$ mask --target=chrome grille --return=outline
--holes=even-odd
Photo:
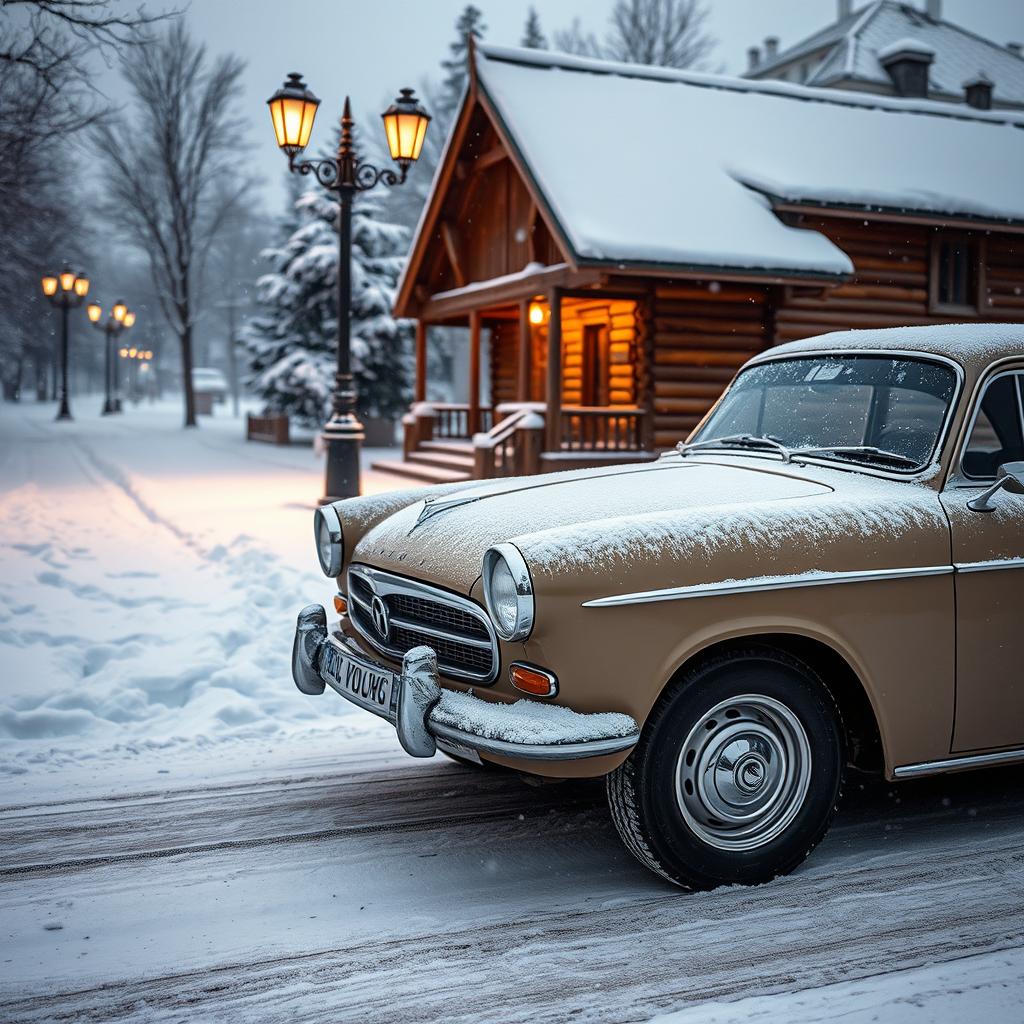
[[[440,673],[461,679],[481,683],[492,683],[498,674],[499,660],[497,641],[486,611],[471,600],[421,582],[358,564],[350,567],[348,575],[349,615],[356,629],[373,648],[398,661],[410,648],[426,644],[436,651]],[[386,612],[382,617],[380,607],[374,615],[375,598],[382,603]],[[386,627],[384,634],[380,628],[382,618]]]

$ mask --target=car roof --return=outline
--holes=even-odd
[[[836,331],[782,344],[756,356],[754,362],[783,355],[827,349],[844,350],[892,350],[944,356],[957,362],[973,377],[994,361],[1006,357],[1024,355],[1024,324],[965,323],[864,330]]]

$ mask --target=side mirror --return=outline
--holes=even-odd
[[[993,511],[995,507],[991,499],[998,491],[1003,489],[1015,494],[1024,494],[1024,462],[1019,461],[1000,465],[995,482],[987,488],[979,495],[967,503],[968,507],[973,511],[985,513]]]

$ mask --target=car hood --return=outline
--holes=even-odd
[[[484,551],[495,544],[585,525],[587,535],[600,534],[605,521],[620,531],[636,516],[636,530],[643,530],[643,519],[651,515],[704,510],[707,515],[726,515],[737,507],[789,502],[832,494],[830,485],[801,475],[795,467],[756,461],[724,463],[668,458],[649,465],[578,471],[476,485],[435,500],[418,501],[382,521],[363,537],[353,552],[353,561],[362,562],[468,593],[479,576]]]

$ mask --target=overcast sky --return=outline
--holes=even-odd
[[[266,200],[276,206],[284,202],[284,159],[275,148],[265,101],[290,71],[301,71],[322,102],[314,136],[314,147],[328,136],[331,120],[339,116],[344,95],[349,91],[357,118],[375,118],[403,85],[417,86],[425,76],[436,76],[454,33],[453,26],[465,0],[192,0],[186,15],[193,30],[214,52],[231,50],[247,60],[244,102],[252,113],[253,162],[265,182]],[[765,36],[776,35],[784,48],[835,18],[836,0],[709,0],[708,31],[719,41],[711,60],[716,69],[738,74],[745,67],[747,47],[761,44]],[[943,16],[1000,43],[1024,40],[1024,0],[944,0]],[[584,26],[602,35],[612,0],[534,0],[547,35],[581,17]],[[529,0],[474,0],[485,14],[487,41],[508,45],[519,44]],[[115,97],[118,93],[115,73],[103,75]],[[150,11],[172,5],[148,0]]]

